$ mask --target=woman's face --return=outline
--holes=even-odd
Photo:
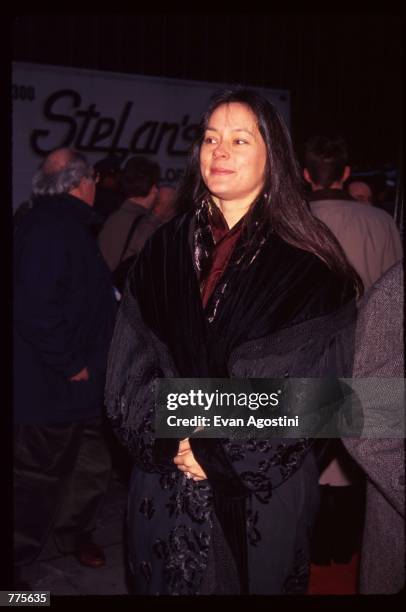
[[[264,183],[267,152],[264,141],[258,129],[256,116],[249,107],[241,103],[234,102],[219,106],[211,115],[204,137],[200,152],[200,168],[203,179],[217,204],[222,200],[243,202],[249,206],[262,190]]]

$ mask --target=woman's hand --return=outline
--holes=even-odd
[[[69,378],[71,379],[68,380],[73,381],[80,381],[85,380],[85,381],[89,380],[89,372],[87,368],[88,367],[85,367],[79,372],[75,375]]]
[[[187,478],[191,478],[195,481],[199,481],[207,479],[207,477],[205,473],[201,467],[196,461],[190,447],[188,438],[180,441],[179,446],[178,453],[174,459],[174,463],[177,465],[178,469],[185,473]]]

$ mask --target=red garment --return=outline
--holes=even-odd
[[[206,276],[201,283],[201,295],[204,308],[219,281],[229,262],[237,241],[240,236],[242,227],[242,219],[230,230],[224,217],[220,210],[215,206],[210,206],[208,217],[215,245],[211,255],[211,264]]]

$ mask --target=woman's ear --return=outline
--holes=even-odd
[[[304,168],[303,172],[303,176],[305,180],[305,181],[311,184],[312,182],[309,172],[307,168]]]

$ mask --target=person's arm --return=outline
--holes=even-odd
[[[68,303],[75,308],[79,305],[74,302],[81,299],[81,295],[71,296],[79,290],[75,285],[75,276],[72,266],[68,238],[57,228],[48,232],[46,228],[38,227],[33,229],[30,235],[16,255],[15,268],[15,282],[14,321],[18,333],[38,354],[42,362],[68,379],[76,376],[87,366],[86,357],[75,344],[72,328],[72,321],[68,322],[66,310]]]
[[[110,271],[114,271],[120,260],[121,253],[123,248],[123,231],[125,231],[121,223],[122,219],[118,215],[118,213],[114,213],[108,217],[101,230],[98,237],[98,241],[99,247],[104,259],[109,267]],[[125,233],[124,240],[126,235]]]
[[[404,506],[405,496],[404,471],[405,462],[404,443],[404,438],[380,439],[360,439],[344,438],[342,441],[351,455],[357,462],[366,474],[368,478],[394,508],[402,516],[406,515]]]
[[[365,295],[359,307],[356,335],[356,347],[353,374],[354,378],[370,378],[372,384],[379,386],[379,378],[394,378],[402,380],[404,375],[403,310],[404,312],[403,277],[403,270],[401,262],[389,269]],[[404,514],[405,486],[404,482],[405,454],[403,438],[364,438],[358,439],[342,438],[343,442],[349,452],[359,464],[373,484],[399,513]],[[364,410],[368,416],[375,413],[380,406],[380,393],[371,395],[370,403],[364,403]]]
[[[160,225],[151,213],[142,216],[135,230],[128,247],[122,259],[135,255],[138,255],[142,250],[145,244],[152,234],[157,230]]]
[[[137,302],[127,285],[116,320],[115,328],[109,353],[106,382],[105,401],[107,416],[115,434],[131,456],[135,464],[145,471],[165,473],[177,471],[173,459],[178,452],[179,439],[160,439],[155,436],[155,389],[156,379],[160,377],[178,377],[177,372],[169,366],[165,371],[160,371],[160,361],[158,355],[168,350],[164,345],[156,347],[150,331],[142,319]]]

